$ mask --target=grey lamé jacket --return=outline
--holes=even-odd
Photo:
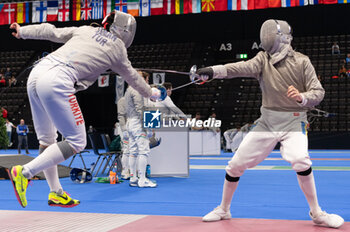
[[[35,25],[22,26],[19,31],[21,39],[29,39],[48,40],[59,43],[66,43],[49,55],[58,61],[58,63],[74,69],[75,73],[73,78],[77,87],[77,91],[87,88],[95,82],[100,74],[109,69],[114,71],[124,78],[127,83],[135,89],[143,96],[149,98],[152,93],[151,88],[137,72],[132,66],[127,56],[127,51],[122,40],[118,39],[115,35],[105,30],[101,27],[94,27],[88,26],[74,27],[56,28],[53,24],[44,23]]]
[[[297,111],[307,111],[308,108],[318,105],[323,100],[324,94],[324,90],[316,75],[315,70],[308,57],[298,52],[293,51],[293,52],[277,64],[273,65],[269,62],[270,56],[265,52],[261,51],[253,58],[247,61],[232,63],[224,65],[217,65],[212,67],[214,70],[214,78],[223,79],[223,78],[246,77],[255,77],[259,82],[262,93],[262,106],[267,109],[277,111],[284,111],[288,112]],[[300,104],[293,100],[287,97],[287,90],[290,85],[292,85],[300,92],[303,97],[303,102]]]

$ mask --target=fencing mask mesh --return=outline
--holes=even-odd
[[[266,20],[261,27],[260,34],[260,38],[263,49],[270,54],[275,54],[273,53],[279,52],[282,46],[280,45],[286,44],[290,45],[292,38],[292,32],[291,28],[287,22],[286,21],[269,19],[271,20]]]
[[[109,27],[109,31],[114,34],[120,39],[124,42],[126,48],[130,47],[133,41],[136,31],[136,22],[135,18],[131,15],[120,11],[115,10],[113,13],[115,14],[113,22]],[[107,15],[106,17],[103,21],[102,24],[107,21],[108,17]]]

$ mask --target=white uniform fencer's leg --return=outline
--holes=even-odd
[[[246,135],[232,159],[229,162],[226,171],[229,177],[236,178],[240,177],[246,169],[251,168],[255,166],[264,160],[271,152],[277,143],[278,141],[273,132],[271,132],[260,122],[251,132]],[[224,184],[221,206],[222,209],[226,210],[230,208],[231,203],[233,195],[238,184],[238,180],[236,181],[227,181],[227,177]]]
[[[56,142],[57,135],[56,130],[52,122],[41,104],[40,100],[36,92],[36,80],[40,74],[35,68],[28,78],[27,86],[28,96],[32,112],[32,116],[36,133],[40,144],[39,149],[39,155],[44,151],[46,147]],[[57,165],[48,168],[43,171],[51,192],[63,193],[62,187],[60,183],[58,174]]]
[[[60,66],[56,66],[45,71],[40,70],[40,73],[36,79],[35,88],[37,96],[40,101],[42,106],[54,125],[66,139],[64,142],[50,145],[42,154],[32,161],[24,166],[24,172],[27,170],[30,176],[42,171],[67,159],[75,153],[84,149],[86,144],[85,125],[79,106],[74,95],[74,83],[69,75],[69,71],[65,70]],[[45,127],[36,127],[39,128],[39,134]],[[41,68],[40,64],[35,68]],[[35,111],[34,107],[32,111]]]
[[[129,119],[127,125],[129,136],[129,165],[131,177],[130,181],[136,181],[135,179],[137,178],[136,171],[137,156],[139,151],[138,150],[138,149],[136,141],[136,133],[134,128],[134,124],[137,123],[134,119]]]
[[[223,189],[221,205],[206,215],[201,219],[204,221],[216,221],[231,218],[230,209],[232,198],[236,189],[238,185],[239,178],[243,173],[247,169],[255,166],[265,159],[271,152],[277,143],[278,141],[273,132],[270,132],[261,120],[254,128],[243,140],[237,151],[233,157],[229,162],[226,168],[226,175],[224,184]],[[236,136],[239,134],[237,132]]]
[[[322,211],[318,203],[317,194],[313,173],[310,168],[312,164],[308,152],[308,141],[306,133],[295,131],[286,133],[281,142],[281,152],[282,156],[287,162],[291,163],[293,169],[298,173],[297,175],[299,185],[305,196],[309,205],[312,215],[318,215]],[[305,175],[300,175],[299,173],[302,173],[307,170],[311,170]]]
[[[148,162],[148,158],[150,153],[149,140],[147,137],[147,134],[141,129],[143,128],[139,128],[137,143],[139,149],[138,168],[138,172],[140,181],[144,181],[146,178],[146,170]]]

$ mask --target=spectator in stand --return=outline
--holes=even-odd
[[[220,128],[214,126],[212,127],[208,127],[208,130],[210,130],[215,134],[220,132]],[[208,119],[210,120],[212,117],[212,120],[216,121],[216,113],[214,112],[212,112],[209,117]]]
[[[0,74],[0,86],[2,87],[6,86],[6,80],[3,74]]]
[[[17,84],[17,80],[13,74],[12,76],[9,80],[9,87],[14,86],[18,85]]]
[[[338,42],[334,42],[332,48],[332,55],[336,55],[335,54],[339,55],[340,53],[340,49],[338,44],[336,43]]]
[[[339,77],[347,77],[347,68],[346,70],[345,65],[342,65],[339,71]]]
[[[350,53],[348,53],[346,59],[345,58],[346,64],[349,64],[350,62]]]
[[[1,107],[2,118],[3,117],[5,119],[7,119],[8,113],[8,111],[3,107]]]
[[[19,124],[16,129],[18,136],[18,154],[21,154],[21,147],[24,142],[24,145],[26,150],[26,154],[29,154],[28,147],[28,141],[27,134],[29,131],[27,125],[25,125],[24,119],[21,119]]]
[[[11,69],[8,67],[6,70],[5,75],[4,73],[5,78],[10,78],[12,75]]]
[[[197,127],[196,125],[193,127],[191,127],[191,130],[194,130],[199,131],[204,129],[202,125],[202,127]],[[200,120],[201,119],[201,115],[200,112],[197,112],[195,116],[195,121]]]
[[[6,120],[6,124],[5,122],[7,134],[9,143],[8,146],[9,147],[11,147],[13,143],[11,142],[12,128],[16,128],[16,126],[14,126],[7,118]]]

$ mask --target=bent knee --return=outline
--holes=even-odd
[[[305,158],[301,158],[293,160],[291,162],[292,169],[297,172],[304,172],[304,171],[309,169],[311,167],[312,163],[309,157],[303,157]]]

